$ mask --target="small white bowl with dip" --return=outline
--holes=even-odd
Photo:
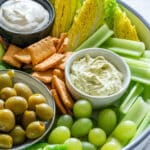
[[[130,74],[130,70],[128,66],[124,60],[121,57],[114,53],[105,49],[99,48],[89,48],[74,53],[66,62],[65,71],[66,83],[69,90],[74,98],[78,100],[79,99],[83,98],[89,100],[93,106],[93,108],[98,108],[110,105],[116,101],[124,94],[127,89],[130,82],[131,75]]]

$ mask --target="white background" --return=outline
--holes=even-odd
[[[133,8],[147,20],[147,23],[148,21],[150,25],[150,0],[120,0],[126,3],[132,7]]]

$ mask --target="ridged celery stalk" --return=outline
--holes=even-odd
[[[127,96],[125,98],[123,102],[120,106],[120,108],[119,108],[122,113],[125,114],[127,113],[132,106],[135,101],[140,94],[141,94],[144,89],[144,86],[142,84],[138,83],[137,83],[133,86],[132,87],[132,88],[129,92]]]
[[[145,46],[143,42],[140,42],[131,40],[123,39],[115,38],[111,38],[109,39],[104,43],[103,47],[107,48],[119,54],[127,56],[136,57],[141,57],[143,54],[145,50]]]
[[[92,47],[98,47],[106,41],[109,37],[113,35],[113,31],[109,29],[107,25],[105,24],[103,25],[95,32],[85,41],[75,50],[77,51],[85,48]]]

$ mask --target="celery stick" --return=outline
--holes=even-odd
[[[150,50],[145,50],[144,54],[143,55],[144,58],[150,58]]]
[[[131,50],[140,51],[138,52],[144,53],[145,47],[144,43],[142,42],[140,42],[131,40],[116,38],[111,38],[107,40],[104,44],[105,45],[107,45],[107,47],[117,47],[126,49]]]
[[[140,57],[139,60],[147,63],[150,63],[150,58]]]
[[[148,126],[150,123],[150,112],[148,112],[144,119],[141,123],[140,126],[139,126],[134,138],[133,139],[140,135],[144,130],[147,126],[148,128]]]
[[[143,95],[142,95],[145,101],[149,102],[150,100],[150,85],[144,85],[144,90]]]
[[[150,68],[142,68],[134,66],[129,66],[131,71],[131,78],[134,82],[135,81],[148,85],[150,85]]]
[[[128,55],[127,56],[135,57],[139,58],[142,54],[141,52],[133,50],[129,49],[131,50],[117,47],[108,47],[106,46],[107,49],[112,50],[112,51],[122,55],[126,55],[124,56]]]
[[[112,36],[113,32],[114,31],[110,30],[106,24],[105,24],[102,26],[93,34],[85,41],[75,50],[77,51],[85,48],[92,47],[98,47],[102,44],[111,36]]]
[[[0,59],[1,61],[3,56],[5,52],[5,51],[2,45],[0,43]]]
[[[135,57],[139,57],[144,53],[145,47],[145,46],[143,42],[139,42],[130,40],[115,38],[110,38],[104,43],[103,47],[107,48],[119,54],[130,56]]]
[[[143,85],[139,83],[136,83],[130,91],[126,98],[124,100],[120,107],[120,111],[125,114],[126,113],[127,113],[130,108],[133,104],[138,96],[141,94],[144,89]]]
[[[145,102],[144,101],[142,98],[143,97],[138,97],[135,102],[126,114],[124,118],[123,117],[122,121],[129,120],[130,120],[136,123],[137,127],[139,126],[141,122],[144,118],[147,113],[150,109],[150,106]]]

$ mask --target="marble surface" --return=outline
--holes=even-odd
[[[137,11],[138,11],[139,14],[143,16],[144,20],[145,18],[150,25],[150,0],[119,0],[125,2],[126,3],[130,6]]]

